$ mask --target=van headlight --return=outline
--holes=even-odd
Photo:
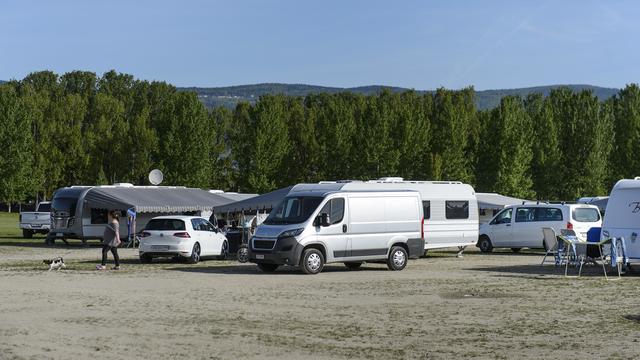
[[[278,236],[279,238],[290,237],[294,237],[300,235],[304,230],[304,228],[299,228],[297,229],[287,230],[283,232]]]

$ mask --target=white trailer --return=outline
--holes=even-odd
[[[603,222],[601,236],[603,239],[611,237],[623,237],[626,247],[628,263],[640,263],[640,240],[637,235],[640,234],[640,176],[634,179],[624,179],[617,182],[611,192],[607,205]]]

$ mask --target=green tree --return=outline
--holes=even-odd
[[[611,171],[608,177],[607,189],[611,189],[614,183],[619,180],[625,178],[632,178],[636,176],[640,176],[640,156],[638,156],[638,144],[640,144],[640,87],[636,84],[629,84],[623,89],[613,98],[614,122],[614,134],[611,140],[613,144],[613,148],[611,154]]]
[[[31,178],[32,154],[33,139],[31,135],[32,120],[24,109],[23,105],[14,88],[0,84],[0,145],[2,149],[0,156],[0,200],[9,204],[23,200],[33,189],[33,182]]]
[[[554,118],[550,103],[544,99],[543,94],[531,94],[526,98],[525,103],[526,110],[533,123],[533,157],[531,167],[533,185],[537,199],[557,199],[559,195],[559,191],[563,180],[559,175],[561,168],[561,156],[559,132],[559,125],[557,119]]]

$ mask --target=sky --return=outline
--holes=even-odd
[[[33,71],[51,70],[60,74],[75,70],[87,70],[101,74],[112,69],[143,79],[166,81],[175,85],[210,87],[273,82],[349,87],[377,84],[426,90],[443,87],[455,89],[473,85],[477,90],[511,88],[558,84],[587,84],[609,87],[621,87],[640,80],[640,1],[516,1],[452,1],[302,0],[164,1],[0,0],[0,80],[21,79]]]

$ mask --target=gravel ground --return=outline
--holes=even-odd
[[[303,275],[295,269],[285,268],[273,274],[263,274],[254,265],[212,260],[193,265],[165,261],[151,264],[139,264],[135,250],[120,249],[125,268],[120,271],[94,271],[101,250],[96,247],[65,246],[45,247],[34,242],[0,242],[0,359],[121,359],[125,358],[248,359],[372,359],[376,358],[419,359],[541,359],[635,359],[640,358],[640,306],[637,298],[640,288],[640,276],[626,276],[619,280],[606,281],[597,267],[588,267],[582,278],[563,278],[563,269],[539,265],[543,255],[539,252],[481,254],[473,249],[456,259],[454,251],[435,252],[426,258],[411,261],[405,271],[391,272],[382,264],[367,264],[361,270],[350,271],[340,265],[329,265],[322,274],[311,276]],[[41,260],[63,255],[67,263],[66,270],[48,272]]]

